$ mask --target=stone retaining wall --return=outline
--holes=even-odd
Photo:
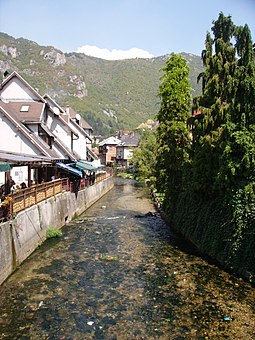
[[[15,270],[17,266],[21,264],[46,238],[46,231],[49,227],[60,228],[77,216],[78,216],[105,194],[114,186],[114,180],[112,176],[103,181],[79,191],[77,194],[69,192],[64,192],[41,202],[17,214],[14,220],[0,224],[0,284]]]

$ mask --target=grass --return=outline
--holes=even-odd
[[[108,261],[119,261],[119,256],[115,255],[101,255],[100,258],[101,260]]]
[[[56,228],[52,227],[51,227],[47,229],[46,232],[46,238],[48,239],[60,237],[63,235],[62,231]]]

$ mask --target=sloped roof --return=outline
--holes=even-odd
[[[67,128],[73,133],[77,136],[77,132],[73,129],[69,122],[69,117],[67,115],[61,114],[63,115],[60,115],[56,118],[59,119],[66,127]]]
[[[84,129],[89,129],[93,130],[93,129],[89,123],[82,117],[80,116],[79,122],[79,126],[80,126]],[[77,119],[77,114],[71,107],[67,109],[69,109],[70,118],[75,119]]]
[[[123,135],[121,139],[121,143],[117,146],[135,147],[138,146],[140,136],[137,134],[133,135]]]
[[[55,137],[54,142],[55,144],[67,154],[65,155],[68,155],[71,160],[75,161],[81,157],[77,154],[73,152],[59,140],[56,138]]]
[[[148,121],[141,123],[138,127],[137,125],[136,129],[142,129],[142,130],[146,129],[150,128],[148,129],[153,129],[157,127],[158,125],[158,121],[155,121],[151,119],[146,120]]]
[[[87,147],[87,154],[93,158],[95,160],[99,159],[98,158],[98,156],[94,151]]]
[[[10,76],[5,79],[0,85],[0,90],[4,88],[12,78],[17,77],[32,94],[33,92],[35,100],[23,101],[15,98],[9,101],[0,101],[0,109],[12,124],[18,128],[25,137],[29,139],[31,143],[35,145],[39,152],[47,156],[59,159],[59,155],[46,143],[36,134],[32,133],[24,124],[39,123],[46,132],[52,137],[54,137],[54,142],[64,155],[74,160],[80,156],[75,154],[56,137],[53,132],[49,133],[46,126],[42,122],[42,116],[46,106],[54,113],[54,109],[55,105],[63,114],[65,112],[50,96],[46,95],[42,98],[33,87],[28,84],[17,72],[13,72]],[[62,113],[57,117],[66,127],[76,135],[78,134],[64,119]]]
[[[14,71],[6,78],[0,84],[0,90],[4,89],[4,88],[11,80],[12,79],[16,77],[17,78],[35,95],[40,101],[45,102],[44,98],[27,82],[24,78],[15,71]]]
[[[54,112],[53,110],[55,106],[56,107],[58,108],[60,112],[64,113],[64,109],[51,97],[49,96],[51,95],[45,94],[43,97],[47,102],[51,110]],[[53,108],[50,104],[52,103],[54,105]]]
[[[142,123],[135,129],[144,129],[148,127],[146,123]]]
[[[39,122],[41,119],[42,114],[45,107],[45,103],[41,102],[36,102],[32,101],[28,102],[10,102],[0,101],[0,103],[1,107],[5,109],[16,120],[20,122]],[[22,107],[27,107],[28,109],[24,111],[24,109],[22,112]]]
[[[31,111],[34,107],[37,111],[37,115],[34,115],[34,119],[32,114],[28,114],[28,112],[20,112],[15,109],[20,108],[19,103],[13,102],[5,103],[0,100],[0,108],[2,107],[13,119],[21,128],[21,132],[26,131],[26,137],[30,139],[30,141],[36,141],[37,145],[42,149],[45,154],[50,156],[54,158],[58,158],[59,160],[59,155],[47,144],[40,138],[36,134],[29,132],[23,124],[27,122],[32,123],[40,123],[41,126],[49,136],[54,137],[54,143],[56,143],[59,149],[61,149],[70,159],[74,160],[80,156],[78,155],[74,155],[69,148],[64,145],[57,137],[44,123],[40,122],[39,115],[40,108],[44,108],[46,104],[37,102],[28,102],[33,105],[31,105]],[[62,119],[60,119],[63,123],[67,125],[70,130],[75,134],[77,133]]]
[[[87,132],[78,124],[77,125],[76,120],[72,119],[70,119],[70,123],[74,125],[76,129],[77,129],[87,138],[91,141],[92,141],[91,135],[90,137]]]
[[[59,108],[60,114],[59,118],[60,117],[68,123],[68,119],[69,117],[74,121],[78,120],[77,119],[77,114],[71,107],[65,108],[64,108],[60,105],[52,98],[47,94],[46,93],[43,97],[47,102],[50,108],[53,112],[54,107]],[[79,127],[84,130],[84,129],[88,129],[93,131],[93,128],[86,122],[84,118],[80,116],[79,123]],[[54,106],[53,108],[51,104],[55,105]],[[69,112],[67,115],[67,111]],[[88,138],[90,138],[89,135]]]
[[[16,115],[11,113],[2,106],[2,102],[0,100],[0,109],[1,111],[11,123],[12,124],[21,132],[23,136],[29,140],[38,150],[38,152],[43,154],[46,156],[50,157],[59,158],[57,154],[45,143],[38,138],[38,136],[36,136],[30,132],[29,131],[19,120],[20,119],[16,119]]]
[[[122,141],[116,137],[112,136],[110,137],[106,139],[105,139],[99,143],[99,146],[108,145],[117,145]]]
[[[155,123],[154,120],[150,119],[149,118],[146,122],[147,125],[153,125]]]

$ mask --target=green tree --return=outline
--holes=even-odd
[[[139,143],[139,147],[136,149],[134,149],[133,156],[133,161],[135,165],[136,174],[136,178],[140,180],[144,180],[149,179],[154,184],[155,169],[156,155],[156,139],[155,132],[147,129],[141,133],[141,137]]]
[[[208,205],[215,200],[219,200],[224,210],[230,210],[228,218],[221,223],[228,228],[230,242],[227,247],[228,261],[235,265],[239,263],[239,258],[251,264],[254,259],[251,255],[251,239],[254,243],[255,199],[255,65],[253,45],[250,31],[247,25],[238,27],[234,25],[230,17],[226,17],[220,12],[218,19],[213,24],[212,30],[214,37],[212,38],[207,33],[206,48],[202,53],[205,69],[199,78],[203,80],[203,91],[201,96],[194,100],[194,109],[202,113],[194,116],[190,119],[193,135],[191,189],[201,198],[207,198]]]
[[[229,184],[228,178],[220,175],[220,169],[223,163],[222,161],[223,149],[229,148],[229,134],[232,134],[235,129],[232,119],[233,106],[236,96],[238,80],[237,72],[236,51],[232,43],[236,28],[233,23],[230,16],[226,17],[220,12],[218,19],[213,22],[212,30],[214,35],[213,39],[207,32],[206,41],[206,48],[202,53],[202,59],[206,70],[199,76],[203,81],[203,91],[201,96],[195,99],[196,107],[202,114],[196,116],[191,120],[194,134],[193,144],[192,185],[194,189],[206,195],[213,195],[215,190],[226,188]]]
[[[255,94],[255,67],[253,45],[249,28],[246,24],[244,27],[236,27],[234,36],[236,41],[235,47],[237,58],[236,62],[235,81],[235,95],[230,102],[231,117],[229,122],[224,127],[224,143],[222,143],[222,156],[220,166],[218,173],[218,178],[221,184],[227,184],[230,189],[244,187],[255,181]]]
[[[179,178],[175,176],[169,164],[179,164],[170,162],[178,153],[170,155],[174,148],[170,147],[171,137],[168,145],[166,136],[159,144],[167,152],[159,154],[161,165],[162,180],[171,184],[167,186],[171,195],[170,188],[174,188],[175,183],[170,183],[172,174],[172,180],[177,179],[176,185],[185,190],[177,198],[176,208],[170,216],[174,224],[182,234],[193,242],[204,252],[215,258],[225,265],[240,272],[240,269],[255,275],[255,256],[254,249],[255,235],[254,231],[255,221],[255,71],[254,48],[248,26],[236,27],[230,17],[226,17],[220,12],[218,19],[213,22],[212,30],[213,36],[207,33],[202,59],[204,64],[204,70],[198,77],[202,82],[202,94],[193,100],[193,114],[188,120],[192,132],[191,149],[189,153],[189,163],[183,163],[185,170],[185,165],[189,164],[190,173],[189,186],[186,181],[180,186]],[[172,128],[165,128],[163,132],[168,131],[172,132]],[[165,117],[160,120],[164,122]],[[171,116],[170,122],[173,124]]]
[[[235,124],[237,124],[240,128],[244,127],[250,129],[255,123],[255,70],[254,55],[253,44],[249,28],[246,24],[244,27],[237,27],[235,35],[236,41],[235,47],[238,56],[237,67],[237,75],[238,79],[236,93],[236,99],[234,103],[233,114],[232,118]]]
[[[159,89],[159,95],[161,99],[161,104],[157,119],[160,122],[157,130],[157,163],[156,167],[157,183],[157,190],[165,195],[164,208],[169,210],[174,209],[179,193],[183,190],[185,168],[189,160],[188,152],[190,144],[190,132],[187,126],[187,120],[190,114],[190,106],[191,102],[190,89],[190,85],[188,77],[190,68],[186,65],[186,61],[180,55],[172,54],[169,58],[163,70],[164,72],[161,78],[161,83]]]

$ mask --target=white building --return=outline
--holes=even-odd
[[[60,107],[54,100],[47,95],[43,97],[32,87],[17,73],[14,72],[0,84],[0,130],[1,134],[0,143],[0,151],[18,153],[26,155],[34,155],[50,157],[54,160],[70,161],[74,162],[79,159],[88,160],[88,152],[87,144],[91,145],[92,139],[86,131],[79,124],[79,116],[71,117],[69,112]],[[18,182],[28,180],[28,172],[22,168],[11,171],[12,178]],[[91,158],[97,158],[92,152]],[[2,180],[2,174],[0,174],[0,183]]]

